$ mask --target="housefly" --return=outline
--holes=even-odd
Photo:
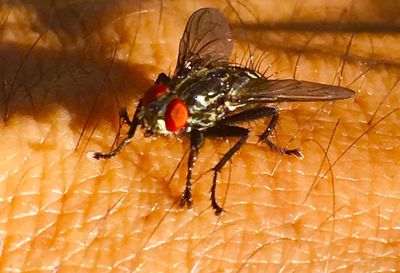
[[[347,88],[291,79],[281,80],[272,80],[249,68],[234,65],[229,63],[233,45],[229,25],[223,14],[213,8],[203,8],[193,13],[189,19],[180,42],[178,59],[174,74],[170,77],[163,73],[159,75],[154,85],[147,91],[139,102],[132,119],[128,115],[125,108],[121,109],[120,116],[129,126],[129,130],[124,140],[110,153],[97,152],[92,154],[93,159],[110,158],[118,154],[133,138],[138,125],[145,129],[144,137],[148,137],[156,135],[188,135],[190,142],[190,150],[188,158],[186,185],[181,197],[180,207],[191,207],[193,202],[191,189],[192,185],[192,173],[194,165],[205,138],[226,137],[239,137],[238,141],[227,151],[212,169],[213,179],[210,193],[211,205],[216,215],[220,215],[223,210],[216,200],[216,187],[218,174],[224,166],[243,145],[249,137],[249,129],[236,125],[241,122],[271,117],[270,121],[266,129],[259,137],[260,142],[267,144],[271,149],[283,154],[303,157],[297,149],[287,149],[279,147],[272,142],[269,138],[277,123],[280,112],[271,103],[287,101],[327,101],[351,98],[355,93]]]

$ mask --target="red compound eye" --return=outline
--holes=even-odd
[[[146,105],[147,105],[154,101],[163,94],[167,91],[167,85],[163,84],[156,84],[150,88],[145,94],[143,98],[143,104]]]
[[[189,115],[189,113],[184,101],[178,98],[174,99],[168,104],[165,115],[165,119],[166,127],[168,131],[177,131],[181,129],[186,125]]]

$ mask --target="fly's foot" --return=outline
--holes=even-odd
[[[96,160],[103,159],[107,159],[109,158],[108,154],[99,152],[90,152],[88,153],[88,157],[90,157],[92,159]]]
[[[284,149],[284,154],[289,155],[293,155],[300,159],[303,159],[304,157],[302,153],[301,153],[299,149],[295,149],[289,150]]]
[[[303,159],[304,157],[302,153],[301,153],[299,149],[286,149],[278,147],[276,147],[275,151],[276,151],[282,154],[287,155],[293,155],[300,159]]]
[[[180,206],[181,208],[186,207],[189,209],[192,207],[193,202],[192,195],[190,191],[191,190],[186,189],[185,190],[182,195],[181,198],[180,202]]]
[[[212,207],[216,216],[217,216],[221,215],[224,210],[220,207],[216,201],[216,200],[211,199]]]
[[[302,153],[301,153],[299,149],[287,149],[279,147],[273,143],[267,138],[264,138],[260,137],[260,141],[267,144],[271,149],[279,153],[286,155],[293,155],[297,157],[298,158],[303,159],[304,157]]]
[[[211,196],[210,195],[211,205],[212,207],[216,216],[219,216],[224,211],[222,207],[219,206],[217,201],[216,198],[216,192],[217,178],[219,170],[219,169],[215,167],[211,170],[214,172],[213,179],[213,181],[212,186],[210,190]]]

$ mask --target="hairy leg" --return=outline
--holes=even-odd
[[[230,160],[231,160],[234,154],[236,154],[245,143],[249,136],[249,130],[244,128],[233,126],[229,126],[225,125],[220,127],[214,127],[209,129],[205,131],[206,136],[211,137],[217,137],[221,138],[226,137],[232,137],[236,136],[241,138],[225,153],[224,153],[222,157],[218,162],[212,169],[213,173],[213,180],[210,192],[211,192],[211,205],[214,210],[216,215],[220,215],[224,209],[217,203],[216,196],[216,189],[218,174],[226,164]]]
[[[193,130],[190,134],[190,149],[188,159],[188,164],[185,189],[182,195],[180,203],[180,206],[183,207],[191,208],[192,206],[193,201],[192,196],[192,177],[193,169],[199,153],[199,150],[203,144],[204,140],[204,138],[203,133],[197,130]]]
[[[272,107],[261,107],[241,112],[228,117],[222,121],[223,123],[230,124],[239,122],[250,121],[258,119],[265,117],[271,116],[271,119],[267,127],[263,133],[259,137],[259,141],[265,143],[273,150],[279,153],[287,155],[294,155],[299,158],[302,158],[302,155],[298,149],[288,149],[280,147],[275,144],[268,138],[272,133],[276,126],[279,119],[279,109]]]

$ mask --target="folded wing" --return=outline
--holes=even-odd
[[[267,103],[289,101],[325,101],[346,99],[351,97],[356,93],[348,88],[304,81],[290,80],[292,79],[282,80],[268,80],[265,78],[253,78],[244,87],[237,91],[233,99],[240,103],[254,102]]]

